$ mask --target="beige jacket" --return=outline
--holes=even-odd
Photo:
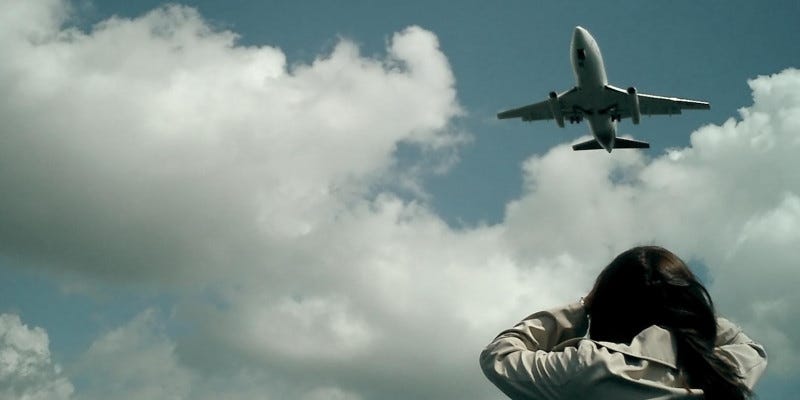
[[[686,389],[684,380],[676,366],[675,343],[670,332],[657,326],[652,326],[639,333],[629,345],[590,340],[584,337],[588,329],[588,319],[582,306],[577,303],[562,308],[533,314],[511,329],[505,330],[482,351],[479,362],[487,378],[512,399],[591,399],[595,400],[687,399],[701,399],[703,392],[699,389]],[[735,365],[751,389],[766,368],[766,354],[762,346],[754,342],[732,323],[722,318],[718,318],[717,352]]]

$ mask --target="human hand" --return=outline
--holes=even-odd
[[[594,297],[595,292],[594,287],[587,295],[581,298],[581,304],[583,305],[587,312],[591,309],[591,307]]]

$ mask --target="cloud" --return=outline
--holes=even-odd
[[[345,392],[338,388],[321,388],[312,391],[306,394],[303,398],[303,400],[358,400],[362,398],[357,395],[350,393]]]
[[[83,377],[85,383],[75,398],[82,399],[177,399],[188,398],[194,378],[190,372],[180,364],[174,353],[174,343],[165,335],[154,310],[150,309],[143,312],[124,325],[106,333],[94,341],[79,362],[72,373]]]
[[[346,398],[370,385],[358,376],[377,366],[382,385],[399,388],[394,368],[368,353],[382,346],[392,346],[396,333],[408,336],[390,351],[411,372],[419,361],[407,348],[423,335],[414,326],[425,323],[433,330],[438,316],[454,304],[462,308],[453,316],[461,327],[475,324],[465,306],[439,292],[432,283],[420,285],[418,276],[428,276],[445,285],[453,278],[493,275],[477,263],[465,272],[449,257],[436,254],[440,234],[457,243],[459,237],[423,206],[380,193],[380,186],[397,174],[395,152],[400,144],[417,147],[428,157],[449,156],[464,138],[447,124],[461,112],[456,100],[452,73],[434,34],[415,26],[392,36],[383,59],[363,57],[347,39],[309,65],[287,66],[283,53],[274,47],[238,47],[235,34],[211,30],[194,9],[177,6],[162,7],[136,19],[113,18],[97,24],[89,33],[63,26],[68,13],[63,2],[5,3],[42,17],[29,22],[9,20],[1,44],[12,62],[0,65],[0,86],[7,95],[0,106],[4,144],[0,150],[0,181],[12,194],[0,200],[0,251],[21,267],[44,267],[76,276],[74,284],[88,277],[111,285],[135,282],[159,285],[164,289],[201,287],[200,293],[185,294],[177,313],[204,330],[176,346],[176,358],[162,360],[168,371],[151,375],[147,366],[157,361],[156,354],[171,354],[172,341],[144,332],[149,316],[98,339],[85,358],[104,367],[82,397],[102,396],[120,391],[135,397],[153,394],[184,396],[196,381],[178,360],[185,359],[196,371],[208,367],[196,358],[247,359],[269,373],[255,373],[257,380],[299,382],[303,379],[278,368],[276,360],[299,367],[357,361],[363,364],[343,369],[341,380],[327,375],[326,382],[300,385],[294,392],[312,397],[333,391]],[[405,270],[416,245],[424,245],[430,259]],[[230,310],[216,312],[207,292]],[[175,386],[166,386],[158,379],[176,373]],[[473,362],[472,349],[464,348],[459,359]],[[509,269],[509,262],[500,256],[491,263]],[[306,340],[307,347],[290,345],[297,337]],[[423,370],[412,373],[437,385]],[[131,356],[131,365],[113,365]],[[441,365],[463,367],[448,359]]]
[[[453,229],[420,198],[402,198],[385,185],[400,176],[412,187],[425,187],[418,171],[449,164],[465,138],[449,125],[460,113],[452,71],[433,33],[413,26],[391,36],[384,56],[366,57],[347,39],[309,64],[291,65],[279,48],[238,46],[235,33],[212,29],[192,7],[166,6],[134,19],[110,18],[86,32],[67,27],[68,4],[56,0],[3,2],[0,16],[28,15],[27,21],[8,17],[0,22],[0,49],[6,57],[0,67],[0,120],[0,179],[5,195],[0,198],[0,253],[22,268],[40,267],[107,285],[152,284],[177,299],[168,317],[150,310],[96,339],[73,371],[88,384],[78,391],[79,398],[253,398],[487,398],[496,392],[476,368],[477,351],[498,332],[533,311],[575,299],[587,291],[597,271],[618,252],[638,243],[659,243],[708,266],[718,307],[768,346],[777,372],[796,369],[800,326],[788,307],[798,302],[791,255],[798,239],[800,186],[796,162],[800,74],[795,69],[753,80],[754,104],[720,126],[704,126],[692,134],[692,146],[651,157],[637,151],[575,153],[565,144],[525,161],[523,196],[509,202],[502,224]],[[427,158],[405,173],[396,153],[399,146],[414,146]],[[172,332],[169,323],[188,329]]]
[[[0,314],[0,398],[11,398],[25,400],[48,400],[67,399],[71,398],[74,388],[68,379],[62,375],[61,367],[52,361],[49,346],[48,334],[40,327],[30,328],[22,323],[20,317],[14,314]]]
[[[297,387],[260,371],[246,368],[227,370],[217,370],[209,374],[185,364],[177,354],[175,341],[166,334],[165,318],[156,309],[147,309],[124,324],[100,335],[71,369],[70,373],[82,378],[82,385],[74,398],[79,400],[110,399],[245,399],[258,398],[271,399],[294,398],[310,400],[324,399],[341,400],[361,400],[360,396],[336,386],[310,382]]]
[[[251,275],[234,287],[220,288],[218,302],[202,303],[190,299],[178,307],[177,318],[198,323],[196,342],[188,340],[177,350],[191,364],[209,370],[221,360],[230,365],[246,363],[259,366],[274,375],[288,374],[283,380],[305,388],[308,373],[333,382],[366,398],[438,397],[447,398],[490,392],[475,366],[475,350],[481,347],[494,330],[530,311],[530,305],[573,297],[572,283],[556,284],[533,292],[538,282],[551,281],[558,268],[575,264],[569,259],[544,260],[522,272],[515,267],[515,261],[505,254],[498,230],[490,228],[467,232],[455,232],[424,207],[385,196],[308,235],[301,241],[287,244],[285,248],[301,256],[277,283],[267,275]],[[442,380],[462,382],[458,385],[442,385]],[[499,299],[495,290],[501,290],[506,294]]]
[[[447,129],[448,121],[461,111],[456,101],[453,76],[433,34],[415,26],[393,36],[384,59],[362,57],[354,44],[345,40],[309,65],[287,66],[284,54],[277,48],[237,46],[235,33],[211,30],[195,9],[168,5],[135,19],[112,18],[96,25],[89,33],[61,27],[67,14],[65,2],[7,2],[3,7],[37,16],[31,21],[9,20],[0,43],[9,61],[0,66],[0,87],[6,95],[0,111],[4,144],[0,150],[0,182],[14,193],[0,201],[2,252],[33,264],[66,268],[109,280],[180,281],[219,273],[221,265],[261,264],[265,253],[276,251],[267,244],[301,236],[361,198],[392,171],[396,146],[405,143],[432,151],[446,151],[461,142],[462,136]]]

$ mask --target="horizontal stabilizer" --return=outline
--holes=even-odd
[[[602,148],[595,138],[587,141],[573,145],[572,147],[574,151],[591,150],[597,150],[602,149]]]
[[[634,140],[617,137],[614,144],[614,148],[648,148],[650,147],[649,143],[641,141]]]
[[[615,139],[613,148],[617,149],[620,148],[637,148],[642,149],[650,147],[649,143],[645,142],[617,137]],[[572,147],[574,151],[591,150],[599,150],[603,148],[597,140],[593,139],[573,145]]]

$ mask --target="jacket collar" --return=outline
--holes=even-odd
[[[677,368],[676,363],[676,345],[671,332],[656,325],[652,325],[641,332],[633,338],[630,345],[600,341],[593,341],[598,345],[615,351],[621,353],[639,358],[657,362],[668,366],[672,368]]]
[[[656,325],[652,325],[641,332],[633,338],[630,345],[610,342],[592,340],[584,337],[570,339],[555,346],[554,351],[560,351],[567,347],[577,347],[578,343],[583,340],[590,340],[599,347],[604,347],[610,350],[641,359],[644,359],[662,364],[677,370],[676,361],[676,356],[677,352],[676,345],[671,332]]]

